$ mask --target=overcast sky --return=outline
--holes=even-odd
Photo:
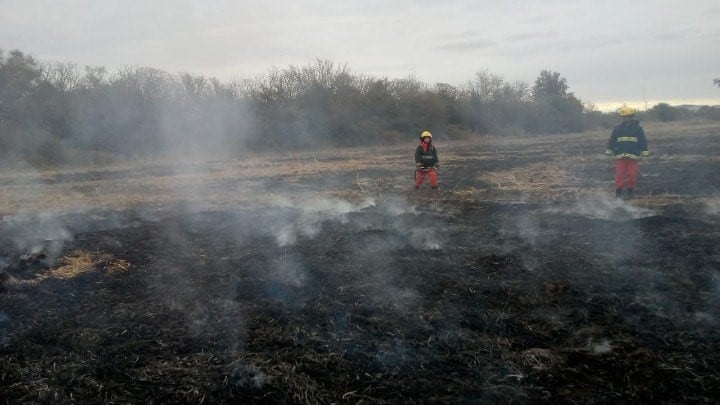
[[[720,3],[716,0],[608,0],[600,1],[566,0],[525,1],[407,0],[286,0],[252,1],[234,0],[0,0],[0,50],[18,49],[44,62],[70,62],[81,66],[104,66],[112,72],[124,66],[148,66],[174,73],[183,72],[213,76],[225,81],[263,76],[273,69],[307,65],[319,58],[348,66],[353,73],[393,79],[412,76],[429,84],[440,82],[461,86],[472,80],[477,72],[487,71],[510,81],[533,83],[543,69],[559,72],[579,99],[602,107],[607,103],[683,103],[720,104],[720,90],[712,81],[720,76]]]

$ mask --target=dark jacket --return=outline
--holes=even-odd
[[[426,168],[435,167],[439,162],[437,151],[432,143],[426,144],[423,142],[416,148],[415,155],[415,164],[420,163],[421,167]]]
[[[614,127],[609,140],[605,154],[610,155],[614,155],[616,159],[628,158],[633,159],[638,159],[642,157],[648,156],[647,141],[643,130],[638,121],[633,119],[621,123]]]

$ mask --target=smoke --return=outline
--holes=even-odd
[[[504,236],[513,235],[518,235],[531,247],[535,247],[541,241],[542,233],[540,226],[539,219],[537,215],[524,214],[516,218],[513,226],[510,232],[506,232]]]
[[[274,302],[279,303],[286,307],[295,309],[304,307],[311,294],[307,287],[310,285],[310,275],[306,268],[304,259],[298,255],[282,252],[280,257],[270,262],[269,269],[258,269],[262,272],[263,270],[267,273],[263,278],[265,291],[267,298]]]
[[[709,282],[710,287],[708,293],[704,295],[704,303],[694,315],[694,320],[699,323],[713,326],[717,326],[720,321],[717,314],[717,309],[720,304],[720,274],[717,273],[716,269],[707,269],[708,273],[712,272],[712,276]]]
[[[9,316],[4,313],[5,312],[0,311],[0,348],[6,347],[10,345],[12,341],[12,337],[8,331],[8,325],[10,321]]]
[[[720,216],[720,197],[713,197],[711,198],[706,198],[702,200],[704,206],[704,210],[707,215],[716,216]]]
[[[433,251],[441,250],[448,239],[447,230],[444,224],[446,219],[440,212],[426,211],[421,211],[413,204],[396,196],[388,196],[377,202],[376,220],[368,223],[376,224],[374,229],[386,231],[399,236],[401,243],[406,243],[417,250],[424,251],[428,250]],[[369,218],[364,217],[359,220],[361,224],[367,223]]]
[[[238,102],[236,94],[230,94],[231,89],[222,87],[219,83],[188,75],[182,75],[167,86],[171,93],[157,101],[158,127],[162,144],[160,151],[162,155],[179,164],[220,160],[246,155],[248,137],[254,125],[253,115],[245,103]]]
[[[269,200],[269,204],[260,210],[262,215],[253,216],[246,212],[241,226],[254,230],[244,235],[245,239],[269,237],[276,245],[265,247],[271,256],[250,267],[252,273],[263,280],[263,297],[277,304],[296,309],[304,307],[315,292],[314,284],[318,257],[314,247],[306,256],[306,249],[316,244],[316,238],[325,241],[336,239],[342,244],[343,254],[333,258],[333,266],[357,269],[357,273],[347,275],[363,286],[364,304],[371,308],[404,313],[417,305],[420,296],[402,272],[403,263],[397,261],[397,250],[409,248],[430,252],[440,250],[447,236],[442,224],[432,224],[438,220],[427,213],[420,213],[415,206],[396,196],[388,196],[381,198],[367,198],[352,202],[337,198],[323,197],[311,193],[278,195]],[[331,247],[323,246],[318,248],[321,253]]]
[[[587,192],[580,194],[574,204],[568,207],[553,207],[548,209],[547,212],[552,214],[571,215],[579,215],[589,218],[620,222],[635,219],[649,217],[657,214],[652,210],[632,205],[630,202],[612,197],[608,193],[596,192]]]
[[[421,250],[440,250],[444,232],[427,225],[424,221],[419,221],[416,208],[394,197],[382,199],[366,198],[357,202],[351,202],[335,198],[325,198],[309,195],[282,196],[273,200],[273,206],[264,209],[272,213],[272,218],[258,229],[267,229],[283,253],[273,263],[269,276],[272,281],[287,286],[298,288],[304,287],[308,277],[301,257],[284,252],[302,241],[316,239],[321,233],[330,231],[353,235],[352,249],[347,255],[347,260],[354,264],[363,263],[367,276],[373,280],[372,285],[382,286],[371,293],[373,302],[404,306],[416,297],[415,291],[392,285],[394,266],[393,251],[408,245]]]
[[[440,250],[442,246],[442,240],[437,229],[433,227],[420,227],[418,228],[413,228],[410,232],[410,241],[411,245],[420,250]]]
[[[414,356],[413,350],[403,339],[393,338],[380,343],[375,356],[376,360],[387,370],[395,371],[403,366],[408,360]]]
[[[228,378],[233,387],[234,388],[240,390],[255,389],[259,389],[263,387],[268,379],[265,373],[257,367],[251,364],[247,364],[239,360],[233,367]]]
[[[45,254],[45,264],[51,266],[61,254],[65,243],[74,240],[74,234],[67,229],[66,225],[55,213],[41,213],[37,214],[20,214],[3,217],[2,224],[4,236],[10,239],[18,252],[29,255]]]
[[[278,246],[283,247],[294,245],[299,238],[315,238],[321,230],[324,221],[336,221],[344,224],[348,222],[348,215],[375,206],[375,199],[367,198],[357,203],[352,203],[338,199],[323,198],[311,195],[304,196],[303,194],[290,196],[278,196],[270,202],[279,215],[268,227]]]
[[[400,197],[366,198],[352,201],[310,193],[271,194],[271,189],[248,200],[248,205],[232,207],[222,211],[189,212],[179,225],[168,226],[155,240],[165,252],[169,247],[178,252],[178,257],[161,260],[151,266],[149,273],[150,294],[170,309],[184,314],[187,327],[194,333],[215,333],[224,337],[232,347],[240,348],[244,339],[242,329],[247,319],[242,306],[243,299],[267,303],[291,310],[302,310],[317,294],[317,288],[326,270],[322,255],[332,253],[332,247],[317,244],[337,240],[343,251],[342,255],[333,256],[332,266],[357,270],[346,276],[362,285],[363,304],[371,309],[404,313],[418,305],[420,296],[402,272],[403,264],[396,257],[397,250],[409,248],[433,252],[441,249],[447,236],[442,224],[432,225],[436,218],[427,212],[423,213]],[[200,235],[234,235],[235,249],[260,243],[262,248],[238,263],[204,259],[199,264],[195,258],[206,254],[194,239],[196,233]],[[209,291],[198,282],[204,268],[211,269],[218,266],[218,270],[228,273],[226,283]],[[163,226],[164,220],[158,219],[155,226]],[[212,245],[228,242],[216,240]]]

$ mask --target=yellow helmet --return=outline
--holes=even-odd
[[[432,134],[428,131],[426,130],[421,133],[419,137],[421,140],[426,137],[430,137],[432,140]]]
[[[624,105],[618,109],[617,112],[620,116],[624,117],[627,116],[634,116],[636,111],[632,108],[626,105]]]

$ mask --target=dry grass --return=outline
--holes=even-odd
[[[187,161],[180,163],[168,160],[122,162],[100,167],[66,168],[51,170],[34,170],[28,167],[0,172],[0,213],[57,211],[65,212],[107,209],[119,210],[138,205],[159,207],[177,203],[195,204],[208,207],[267,204],[285,191],[282,187],[272,187],[277,182],[299,188],[308,187],[308,177],[341,176],[354,179],[348,189],[330,187],[323,191],[330,195],[373,194],[406,191],[411,183],[412,145],[381,145],[374,148],[329,149],[320,151],[257,155],[251,158],[210,161]],[[529,137],[484,136],[468,140],[452,141],[438,141],[443,165],[447,167],[463,167],[473,162],[513,159],[517,156],[545,156],[545,161],[511,169],[482,173],[477,179],[492,185],[495,198],[517,198],[517,193],[527,200],[552,201],[574,198],[579,186],[569,167],[592,163],[599,158],[609,131],[599,130],[584,133]],[[654,141],[670,137],[720,134],[720,122],[695,122],[643,124]],[[591,156],[572,155],[556,148],[569,140],[574,143],[591,143],[598,146],[598,153]],[[461,189],[445,189],[457,199],[485,198],[488,190],[469,187]],[[720,158],[685,154],[681,155],[652,155],[656,161],[688,161]],[[441,181],[447,179],[441,171]]]
[[[32,279],[21,281],[17,284],[24,284],[36,286],[45,281],[51,279],[67,280],[75,278],[91,272],[102,271],[105,276],[115,276],[129,270],[132,265],[126,260],[116,258],[110,254],[100,253],[92,253],[80,251],[74,251],[60,258],[57,262],[56,266],[44,272],[38,274]]]
[[[574,197],[577,192],[577,188],[567,186],[573,178],[556,162],[545,163],[543,162],[503,171],[485,173],[480,176],[480,180],[492,184],[497,191],[515,191],[523,193],[527,199],[535,201],[552,201]]]
[[[266,198],[273,198],[273,191],[263,187],[263,180],[282,181],[287,184],[298,184],[307,176],[320,176],[324,173],[336,174],[361,170],[368,167],[367,159],[362,159],[365,153],[355,149],[331,149],[309,155],[262,155],[249,159],[206,162],[185,162],[181,165],[171,161],[136,161],[101,168],[91,167],[81,170],[75,168],[37,171],[29,170],[6,171],[0,177],[0,184],[5,183],[0,196],[0,212],[7,214],[31,211],[67,211],[97,209],[121,209],[137,205],[160,206],[180,202],[210,206],[232,205],[253,203],[264,204]],[[378,156],[371,164],[374,168],[391,169],[407,156]],[[379,184],[387,180],[371,178],[358,179],[358,185],[373,188],[387,185]]]
[[[443,142],[441,180],[452,184],[451,175],[466,176],[461,187],[402,195],[403,200],[452,216],[443,248],[423,255],[432,270],[415,279],[418,256],[414,248],[393,250],[393,272],[413,274],[409,288],[427,292],[426,307],[415,311],[397,298],[386,304],[367,299],[377,292],[405,292],[404,278],[365,276],[368,263],[374,264],[385,258],[354,260],[354,250],[387,233],[370,229],[361,243],[343,227],[329,226],[308,244],[264,251],[265,238],[239,241],[230,228],[183,235],[182,244],[161,239],[149,244],[107,246],[135,263],[101,252],[105,244],[185,229],[183,219],[83,236],[85,250],[70,251],[50,268],[41,267],[25,285],[84,286],[70,296],[65,288],[35,288],[43,299],[56,299],[66,310],[11,317],[41,322],[26,325],[2,364],[14,397],[45,402],[79,399],[116,402],[141,397],[154,402],[196,402],[221,402],[224,397],[252,403],[253,395],[273,395],[266,402],[385,402],[386,398],[448,403],[476,392],[487,398],[578,402],[640,398],[629,390],[657,386],[644,381],[693,383],[692,391],[718,380],[702,359],[707,340],[668,325],[669,317],[648,318],[661,324],[651,330],[643,317],[641,335],[633,332],[635,315],[656,304],[654,284],[646,289],[654,295],[640,302],[636,295],[628,297],[600,287],[617,261],[606,259],[602,226],[585,236],[585,219],[556,229],[553,221],[520,229],[529,215],[555,215],[534,210],[464,210],[462,205],[485,201],[565,201],[594,193],[611,179],[586,179],[601,171],[576,171],[579,165],[596,169],[611,163],[554,150],[553,146],[573,135],[527,139],[483,138],[478,141]],[[410,189],[411,157],[406,147],[391,147],[369,158],[352,149],[212,162],[141,162],[98,169],[34,172],[0,175],[0,212],[54,209],[123,208],[137,204],[199,203],[207,205],[272,204],[284,194],[278,184],[307,190],[319,198],[326,194],[354,201]],[[309,271],[318,270],[317,297],[296,309],[249,292],[268,283],[266,268],[303,258]],[[678,264],[684,256],[671,256],[665,251],[680,250],[670,231],[683,228],[670,222],[657,233],[670,239],[653,239],[673,247],[636,256],[623,269],[644,264]],[[666,194],[640,197],[631,204],[652,207],[687,202],[687,196]],[[40,305],[25,305],[27,288],[9,292],[15,307],[33,309]],[[553,241],[567,238],[567,245],[536,243],[526,235],[541,231]],[[678,238],[693,246],[682,248],[695,259],[699,232]],[[598,287],[582,289],[576,285],[598,269]],[[631,318],[618,329],[619,306],[630,303]],[[607,134],[579,134],[589,141],[602,144]],[[720,201],[706,198],[707,211],[718,214]],[[188,236],[199,249],[179,253]],[[226,367],[238,346],[242,349],[237,365]],[[656,364],[637,361],[645,352],[657,357]],[[204,317],[183,309],[196,301]],[[580,277],[565,283],[565,272],[572,268]],[[657,349],[644,349],[643,342],[666,342]],[[477,225],[504,229],[501,233],[476,229]],[[583,363],[595,368],[597,377],[585,374]],[[688,296],[695,297],[698,288],[688,281]],[[616,224],[618,229],[637,230],[635,225]],[[178,297],[157,299],[153,291]],[[150,289],[134,288],[151,280]],[[314,269],[328,262],[339,266]],[[427,393],[409,392],[427,386]],[[348,260],[335,258],[349,251]],[[403,357],[381,357],[385,353]]]

